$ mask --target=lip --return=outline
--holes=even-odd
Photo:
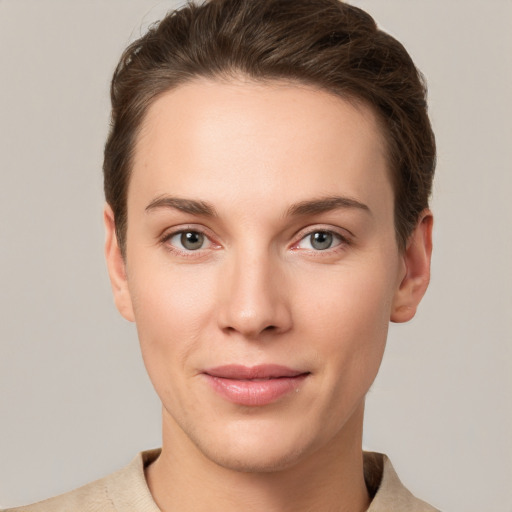
[[[279,365],[270,364],[250,367],[239,365],[228,365],[211,368],[202,372],[212,389],[225,399],[236,404],[248,406],[263,406],[274,402],[291,392],[298,391],[303,383],[310,373]]]

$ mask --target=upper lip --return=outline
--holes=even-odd
[[[285,366],[273,364],[266,364],[247,367],[249,366],[231,364],[207,369],[203,373],[214,377],[238,380],[263,379],[290,377],[288,378],[295,377],[309,373],[304,371],[290,368]]]

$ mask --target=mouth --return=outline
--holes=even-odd
[[[272,403],[293,392],[298,392],[310,373],[278,365],[261,365],[250,367],[239,365],[226,365],[205,370],[203,374],[213,390],[223,398],[235,404],[249,406],[262,406]]]

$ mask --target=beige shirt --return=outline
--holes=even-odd
[[[152,497],[147,485],[144,474],[144,468],[158,457],[160,449],[143,452],[137,455],[133,461],[126,467],[108,476],[70,492],[32,505],[0,511],[3,512],[160,512]],[[389,460],[385,455],[371,452],[364,452],[364,469],[366,484],[373,499],[367,512],[439,512],[428,504],[414,497],[401,483]]]

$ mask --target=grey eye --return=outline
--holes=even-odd
[[[311,247],[317,250],[325,250],[331,248],[334,238],[332,233],[323,231],[319,231],[311,234],[310,237],[310,241]]]
[[[180,242],[183,247],[188,250],[194,251],[202,248],[204,243],[205,236],[201,233],[193,231],[189,231],[180,233]]]

